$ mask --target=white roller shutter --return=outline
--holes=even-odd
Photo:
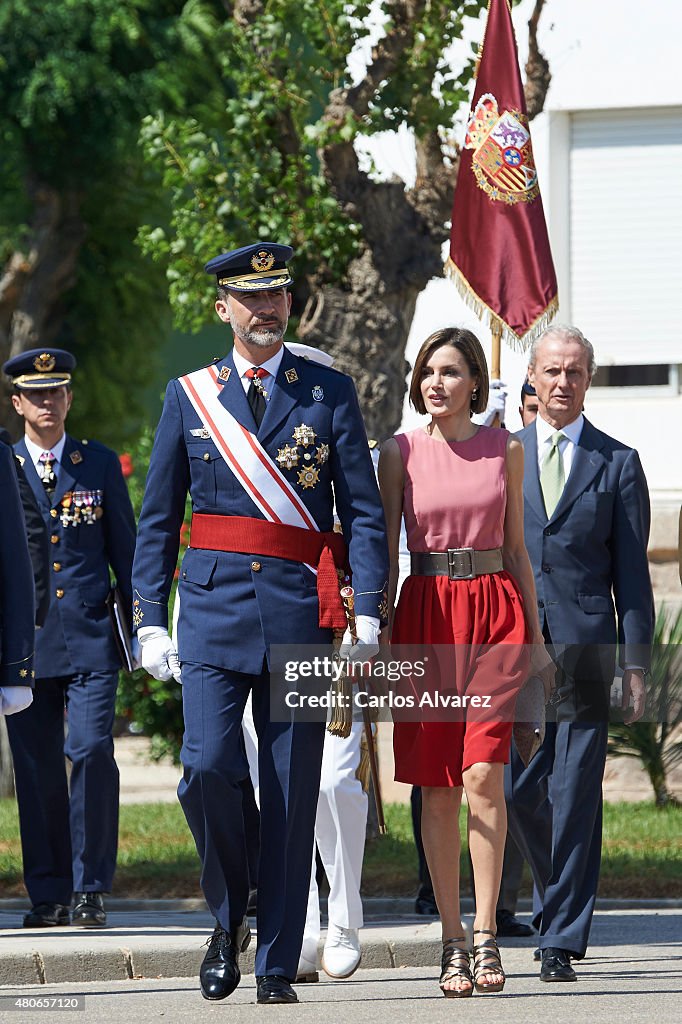
[[[682,108],[659,108],[652,111],[635,110],[577,113],[571,116],[570,169],[570,270],[572,319],[595,344],[600,364],[682,363]]]

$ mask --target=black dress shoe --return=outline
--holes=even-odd
[[[229,933],[217,923],[208,945],[208,949],[200,969],[200,986],[202,995],[208,1000],[219,1000],[228,997],[237,987],[241,978],[238,961],[239,954],[247,949],[251,936],[249,925],[246,916],[240,925]]]
[[[276,975],[256,976],[257,988],[257,1003],[261,1004],[276,1003],[297,1003],[298,999],[296,994],[288,980],[282,976]]]
[[[69,907],[61,904],[46,902],[33,906],[30,912],[24,916],[23,927],[30,928],[38,928],[60,926],[66,926],[70,924]]]
[[[542,958],[540,974],[540,980],[547,982],[571,982],[576,981],[577,976],[570,963],[570,956],[568,951],[552,947],[548,947],[542,950]]]
[[[500,909],[496,914],[496,928],[498,937],[527,937],[534,934],[534,930],[528,925],[523,923],[519,920],[509,911],[505,909]]]
[[[72,924],[83,927],[102,927],[106,925],[107,920],[104,908],[103,894],[99,892],[74,892],[73,897]]]
[[[433,895],[419,893],[415,901],[415,913],[424,916],[439,916],[438,908],[435,899]]]
[[[571,951],[568,951],[568,954],[571,961],[579,961],[584,959],[584,954],[580,955]],[[534,950],[533,957],[534,961],[540,962],[542,958],[542,951],[539,947]]]

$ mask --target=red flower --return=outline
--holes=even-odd
[[[119,460],[124,478],[130,477],[134,472],[134,466],[131,455],[126,452],[119,455]]]

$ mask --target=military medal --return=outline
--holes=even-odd
[[[299,454],[296,448],[285,444],[284,447],[279,449],[276,458],[278,465],[282,468],[290,470],[298,465],[299,461]]]
[[[319,481],[319,469],[311,466],[300,470],[298,474],[298,483],[305,489],[310,489],[315,487]]]
[[[292,436],[298,445],[303,447],[307,447],[314,444],[317,436],[314,430],[310,427],[304,424],[302,424],[295,428]]]
[[[325,444],[319,444],[316,452],[315,459],[318,465],[323,465],[328,461],[329,457],[329,445]]]

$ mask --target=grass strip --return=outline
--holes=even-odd
[[[616,898],[682,898],[682,808],[657,809],[652,802],[605,804],[600,896]],[[120,813],[118,865],[113,895],[119,897],[170,898],[200,896],[198,858],[180,806],[174,803],[122,805]],[[367,843],[363,873],[363,892],[365,896],[412,897],[417,889],[417,858],[413,840],[409,805],[391,804],[385,809],[389,834]],[[0,897],[24,896],[16,801],[0,800]],[[470,895],[464,808],[459,822],[463,845],[461,858],[462,896]],[[526,871],[520,895],[531,895],[530,874]]]

